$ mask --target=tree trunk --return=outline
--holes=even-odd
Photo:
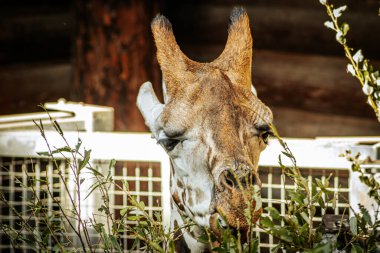
[[[157,1],[141,0],[85,0],[76,2],[77,21],[76,25],[74,67],[73,73],[75,87],[73,97],[77,100],[92,104],[104,105],[114,107],[115,111],[115,129],[126,131],[142,131],[146,130],[143,119],[136,106],[136,98],[140,85],[148,80],[152,82],[157,92],[161,95],[159,66],[156,61],[154,44],[151,34],[150,23],[158,7]]]

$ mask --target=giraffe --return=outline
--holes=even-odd
[[[169,155],[171,166],[170,191],[172,196],[171,205],[171,228],[181,228],[188,218],[197,225],[190,230],[182,228],[181,238],[176,241],[176,252],[203,252],[209,250],[208,245],[202,243],[197,240],[204,228],[209,228],[217,234],[217,222],[245,232],[249,225],[243,213],[250,202],[254,208],[257,203],[250,197],[252,185],[262,186],[258,175],[258,162],[261,151],[265,149],[270,135],[273,116],[271,111],[257,96],[252,85],[251,75],[252,55],[252,40],[248,16],[244,9],[237,7],[231,13],[226,45],[220,56],[212,62],[202,63],[191,60],[181,51],[174,36],[171,24],[164,16],[158,15],[152,22],[151,26],[157,49],[157,57],[163,76],[164,103],[159,102],[150,82],[144,83],[140,88],[137,100],[137,105],[154,137]],[[260,207],[250,210],[255,223],[261,211]]]

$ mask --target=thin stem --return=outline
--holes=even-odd
[[[346,42],[342,41],[340,44],[342,45],[346,56],[354,68],[356,75],[355,75],[359,81],[362,87],[365,83],[365,79],[358,65],[353,58],[353,57],[351,53],[352,49],[348,46]],[[324,4],[326,8],[328,15],[331,19],[333,23],[335,32],[336,31],[338,31],[342,32],[342,31],[339,25],[338,20],[334,15],[332,7],[332,5],[326,4]],[[375,102],[374,103],[373,97],[369,94],[368,99],[369,105],[371,106],[376,114],[377,115],[379,115],[379,112]]]

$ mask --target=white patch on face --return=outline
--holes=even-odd
[[[172,157],[174,173],[172,188],[173,193],[176,190],[185,208],[187,216],[199,225],[209,227],[210,211],[210,207],[212,200],[214,185],[214,181],[208,167],[207,154],[207,147],[208,143],[205,144],[194,138],[186,140],[178,145],[183,145],[178,147],[169,155]],[[181,190],[177,185],[177,181],[181,182],[183,186]]]
[[[180,199],[183,204],[185,209],[186,215],[199,225],[209,227],[210,211],[210,207],[212,196],[213,183],[209,179],[209,177],[196,176],[196,178],[190,177],[186,177],[181,179],[181,180],[176,177],[174,177],[172,188],[173,192],[177,192]],[[176,183],[179,179],[183,185],[182,189],[178,187]]]
[[[220,166],[221,164],[216,163],[214,168],[210,168],[212,169],[211,173],[213,180],[213,182],[218,182],[220,175],[225,171],[226,167],[224,166]],[[221,151],[218,150],[218,147],[216,146],[211,134],[207,134],[209,135],[206,135],[206,141],[208,145],[211,150],[211,154],[210,155],[211,157],[215,157],[217,153]],[[219,163],[225,161],[218,161]]]
[[[189,249],[193,252],[204,252],[207,248],[208,250],[208,245],[203,243],[200,243],[197,239],[192,237],[187,230],[182,230],[183,234],[183,236]],[[185,226],[186,225],[183,221],[181,216],[177,211],[175,207],[173,211],[172,209],[171,220],[171,225],[173,229],[174,227],[174,221],[177,221],[179,227]],[[192,227],[193,231],[192,231],[196,237],[198,237],[202,235],[202,231],[197,231],[197,227]]]

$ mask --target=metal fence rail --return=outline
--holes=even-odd
[[[278,167],[260,167],[260,177],[262,181],[262,188],[261,192],[262,196],[263,208],[268,207],[275,207],[282,215],[286,215],[286,191],[294,188],[294,183],[284,177],[280,168]],[[338,169],[330,168],[332,169],[308,168],[300,168],[302,174],[307,177],[309,181],[318,178],[323,182],[331,175],[329,182],[331,187],[327,188],[332,191],[338,197],[335,207],[330,207],[329,214],[349,214],[349,196],[350,198],[349,189],[349,171],[344,169]],[[269,253],[275,244],[275,239],[271,236],[257,228],[256,230],[256,234],[260,240],[260,253]],[[313,219],[314,222],[321,222],[323,214],[325,214],[321,208],[317,205],[316,209],[316,213]],[[263,215],[268,215],[264,213]]]

